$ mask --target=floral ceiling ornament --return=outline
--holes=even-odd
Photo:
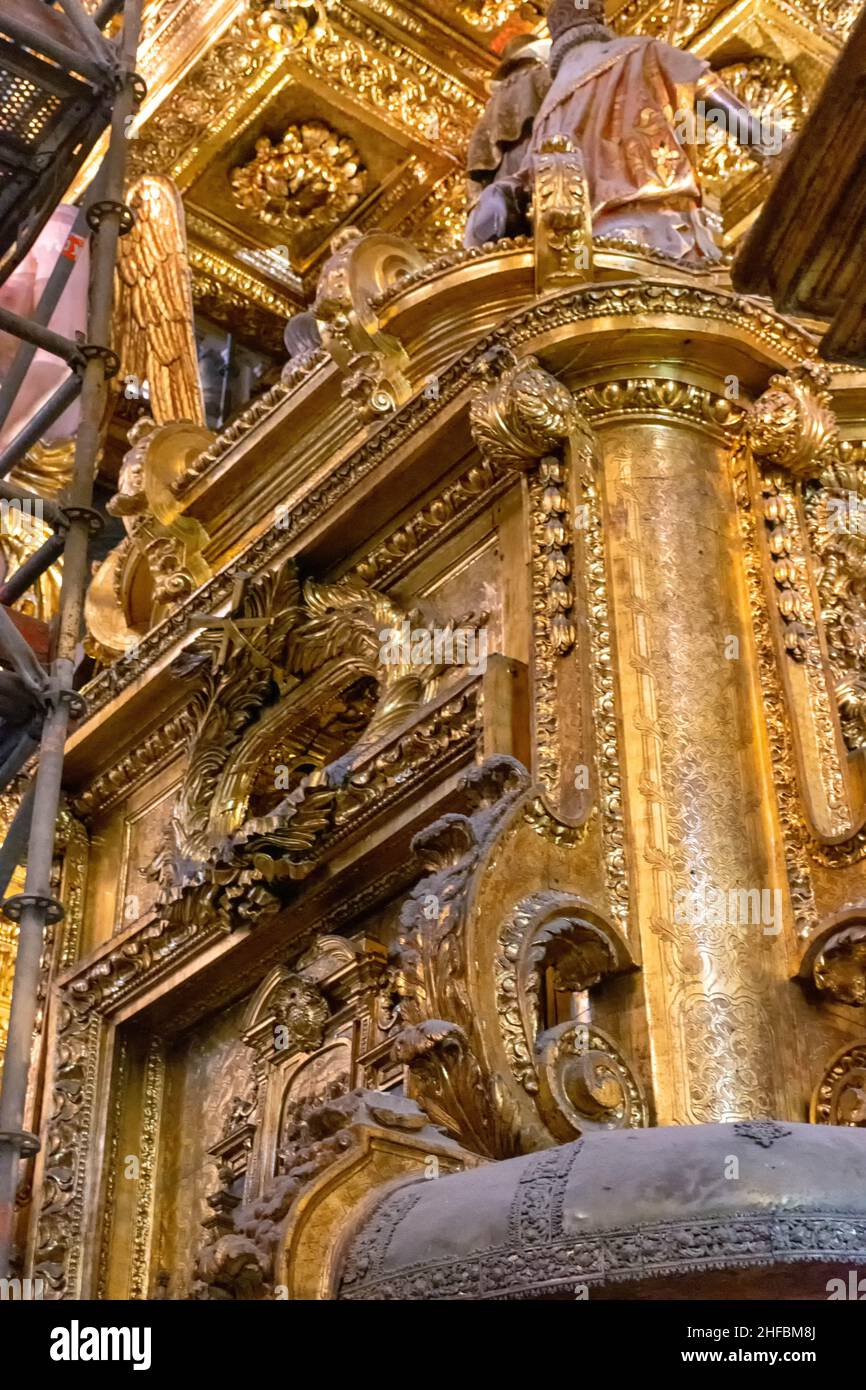
[[[806,97],[792,68],[769,57],[759,56],[744,62],[728,65],[720,69],[718,76],[771,132],[776,129],[781,139],[799,130],[806,115]],[[731,133],[709,120],[706,126],[704,145],[700,161],[700,171],[706,187],[713,193],[724,194],[734,181],[760,168],[759,162],[747,146],[739,144]]]
[[[308,121],[288,127],[282,139],[276,145],[265,135],[257,140],[253,159],[231,171],[230,180],[236,205],[294,239],[310,233],[323,234],[337,226],[362,199],[368,187],[368,173],[352,140],[320,121]]]

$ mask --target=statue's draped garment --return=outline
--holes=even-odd
[[[694,145],[677,139],[677,130],[683,131],[683,113],[693,115],[700,82],[710,70],[706,62],[655,39],[638,37],[581,43],[567,53],[535,121],[532,148],[536,153],[551,137],[565,134],[582,153],[591,197],[594,235],[626,237],[680,260],[697,264],[720,260],[703,209]]]
[[[472,134],[468,154],[468,168],[473,179],[481,183],[516,173],[522,164],[534,120],[550,87],[551,81],[547,64],[526,61],[496,84],[482,116]]]

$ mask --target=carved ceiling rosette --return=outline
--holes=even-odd
[[[805,95],[791,67],[772,58],[761,56],[745,62],[726,65],[718,70],[718,76],[769,130],[778,132],[777,137],[788,136],[800,129],[806,113]],[[710,192],[722,195],[756,171],[759,163],[746,146],[739,144],[730,133],[708,122],[699,166],[703,184]]]
[[[319,119],[288,125],[280,140],[275,143],[266,135],[257,139],[253,158],[229,171],[234,201],[239,208],[286,234],[292,249],[299,240],[317,239],[340,223],[363,198],[368,184],[368,175],[354,142]]]

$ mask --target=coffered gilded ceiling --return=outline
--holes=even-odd
[[[463,163],[468,136],[484,105],[499,50],[520,29],[544,30],[543,4],[528,0],[165,0],[148,0],[140,64],[150,91],[131,134],[131,172],[168,172],[181,189],[187,214],[197,304],[246,341],[278,351],[282,324],[295,309],[308,304],[333,233],[349,223],[407,234],[429,254],[447,251],[461,239],[465,201]],[[611,0],[607,18],[620,32],[659,33],[698,53],[794,128],[809,108],[863,1],[853,0]],[[765,196],[769,177],[739,152],[708,149],[710,193],[717,199],[719,227],[730,245],[748,228]]]

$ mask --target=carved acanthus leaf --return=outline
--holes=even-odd
[[[793,373],[771,377],[769,388],[755,403],[746,420],[746,435],[753,454],[764,468],[782,469],[799,479],[818,476],[825,463],[829,461],[838,438],[838,427],[830,406],[831,402],[827,388],[830,373],[822,364],[805,360]]]
[[[473,436],[483,456],[521,472],[532,467],[547,455],[557,454],[569,440],[586,433],[587,429],[570,391],[542,367],[534,356],[518,359],[510,349],[493,349],[477,366],[476,373],[482,385],[471,406],[470,417]]]
[[[421,1103],[438,1123],[446,1124],[468,1146],[483,1155],[501,1158],[517,1151],[519,1140],[513,1106],[496,1079],[482,1070],[483,1053],[469,993],[465,932],[466,903],[475,869],[494,840],[506,813],[529,788],[528,775],[516,760],[503,756],[489,760],[466,778],[478,808],[471,817],[448,814],[415,838],[412,848],[431,871],[414,887],[401,912],[399,945],[395,954],[396,980],[405,1027],[394,1042],[394,1056],[410,1066]]]
[[[540,151],[532,157],[533,197],[532,219],[534,227],[536,262],[536,289],[539,294],[592,278],[593,251],[591,202],[582,156],[564,135],[545,140]]]

